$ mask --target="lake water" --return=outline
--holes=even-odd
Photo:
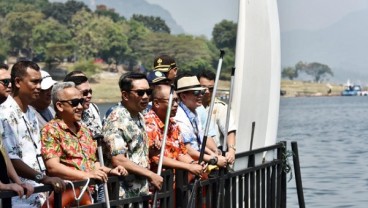
[[[367,160],[368,156],[367,146],[368,142],[368,123],[366,120],[368,113],[368,97],[300,97],[296,98],[281,98],[278,135],[278,140],[288,141],[288,149],[291,150],[290,141],[296,141],[298,144],[304,194],[306,207],[321,208],[363,208],[368,206],[368,164]],[[294,177],[288,184],[288,207],[298,207],[298,203]],[[115,104],[104,104],[100,106],[102,115],[106,111],[108,107]],[[292,157],[289,162],[292,163]]]
[[[297,141],[298,145],[305,201],[307,207],[329,208],[336,207],[362,208],[368,206],[368,164],[367,160],[368,156],[367,146],[368,142],[367,116],[368,110],[368,97],[308,97],[304,98],[281,98],[278,135],[278,140]],[[288,184],[288,207],[298,207],[295,180],[291,180]]]

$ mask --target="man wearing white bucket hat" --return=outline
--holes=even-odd
[[[196,108],[202,105],[202,98],[206,91],[206,88],[202,87],[199,82],[196,76],[183,75],[182,77],[178,78],[176,86],[177,86],[176,92],[177,92],[180,99],[179,106],[175,118],[180,128],[183,140],[188,150],[188,154],[195,159],[199,159],[200,152],[204,134],[202,126],[203,125],[200,121]],[[203,160],[207,162],[212,165],[217,165],[221,167],[226,167],[226,159],[222,156],[218,155],[216,151],[212,151],[212,149],[216,149],[216,146],[212,138],[208,138],[207,141]]]
[[[41,90],[38,98],[32,102],[31,101],[31,106],[36,112],[36,117],[37,117],[40,129],[48,122],[54,118],[55,113],[54,109],[50,106],[51,102],[51,91],[53,86],[56,82],[51,76],[49,73],[43,70],[40,70],[41,74]]]

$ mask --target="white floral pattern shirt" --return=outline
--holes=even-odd
[[[10,95],[7,100],[2,104],[0,106],[0,119],[3,126],[4,132],[2,132],[3,141],[5,148],[7,151],[10,159],[20,159],[30,167],[40,172],[40,169],[36,158],[37,154],[40,154],[41,145],[40,138],[40,132],[38,122],[34,111],[28,107],[27,111],[23,113],[13,98]],[[34,207],[40,207],[46,199],[44,193],[30,195],[32,196],[27,199],[16,197],[11,198],[13,207],[25,207],[29,208]],[[32,180],[21,178],[22,181],[32,184],[34,186],[39,186],[39,184]]]

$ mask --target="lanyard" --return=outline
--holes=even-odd
[[[31,140],[32,140],[33,144],[36,149],[36,151],[38,147],[33,138],[31,133],[27,122],[25,118],[24,117],[23,115],[22,117],[23,119],[27,129],[27,131],[29,135]]]

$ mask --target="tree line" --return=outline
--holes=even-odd
[[[84,3],[72,0],[63,3],[44,0],[1,0],[0,5],[0,62],[10,56],[30,58],[39,62],[52,63],[59,63],[65,60],[72,62],[84,62],[90,60],[100,59],[109,64],[124,64],[129,71],[140,65],[147,69],[152,69],[154,56],[162,53],[166,53],[175,57],[181,70],[195,72],[202,69],[216,69],[220,49],[224,49],[226,53],[223,63],[224,73],[221,78],[229,78],[230,69],[234,65],[237,23],[224,20],[214,26],[211,41],[203,36],[195,36],[182,34],[178,35],[172,35],[170,29],[160,17],[147,16],[135,14],[129,20],[103,5],[98,5],[95,11],[90,10]]]
[[[281,74],[283,78],[287,78],[291,80],[298,78],[300,73],[304,73],[312,77],[314,82],[318,82],[322,81],[329,76],[333,76],[334,75],[330,67],[327,65],[316,62],[309,63],[300,61],[294,66],[291,66],[283,68],[282,73],[283,74]]]

